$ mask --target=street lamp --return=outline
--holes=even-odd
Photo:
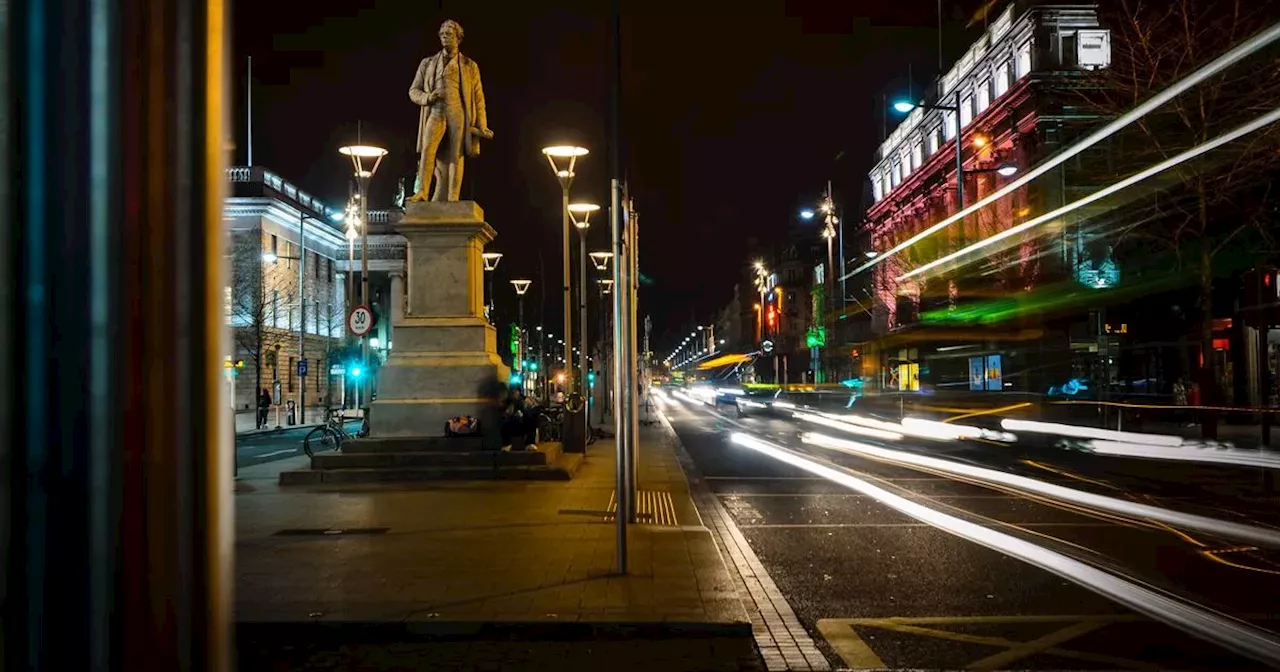
[[[562,192],[563,258],[562,262],[564,327],[566,338],[571,335],[572,310],[571,287],[569,194],[575,174],[574,169],[579,158],[589,154],[589,149],[571,145],[547,146],[541,150],[547,159],[562,188]]]
[[[603,272],[608,270],[609,261],[613,258],[613,252],[593,252],[589,255],[596,269]]]
[[[369,298],[368,253],[368,184],[388,151],[381,147],[366,145],[352,145],[339,148],[340,154],[349,157],[359,187],[358,194],[361,212],[360,221],[364,223],[361,233],[362,256],[361,263],[361,301],[367,303]],[[368,405],[370,401],[370,380],[367,376],[363,378],[363,389],[364,417],[367,424],[368,418]],[[369,361],[369,340],[362,338],[362,366],[367,368]]]
[[[485,303],[486,318],[493,322],[492,311],[494,304],[494,294],[492,288],[492,274],[496,269],[503,255],[502,253],[494,252],[484,252],[482,256],[483,270],[485,271],[486,283],[486,292],[488,299]]]
[[[517,357],[516,360],[519,364],[521,371],[523,372],[525,348],[525,332],[523,322],[523,298],[525,294],[531,286],[532,280],[526,279],[514,279],[510,281],[518,297],[518,314],[517,331],[519,336]],[[522,389],[526,389],[523,375],[521,381],[521,385]]]
[[[587,354],[587,322],[586,263],[587,259],[586,238],[590,216],[601,209],[599,205],[592,203],[574,203],[567,206],[567,211],[579,233],[580,243],[579,304],[579,373],[578,386],[581,393],[585,396],[587,392],[587,382],[589,365]]]

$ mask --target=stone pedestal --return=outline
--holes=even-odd
[[[468,415],[481,418],[486,434],[497,432],[492,412],[510,373],[497,354],[495,329],[483,318],[484,286],[482,252],[496,234],[484,220],[482,209],[472,201],[445,203],[408,203],[404,217],[395,228],[407,241],[407,302],[402,316],[393,308],[394,349],[378,374],[378,396],[371,410],[371,434],[376,437],[423,437],[443,435],[445,422],[453,416]]]

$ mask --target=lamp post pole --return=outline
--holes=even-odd
[[[541,149],[562,187],[562,220],[563,238],[562,242],[563,316],[564,339],[567,345],[572,343],[571,256],[570,226],[571,218],[569,198],[577,159],[590,153],[586,148],[565,145],[546,147]],[[572,356],[565,358],[566,369],[572,373]],[[557,159],[567,162],[564,168],[557,164]],[[585,391],[585,382],[581,382],[579,389]]]
[[[370,285],[368,263],[368,184],[379,166],[382,159],[388,152],[384,148],[362,145],[340,147],[339,152],[350,158],[357,179],[362,228],[360,233],[362,250],[361,261],[361,302],[368,303]],[[369,358],[370,350],[368,336],[363,336],[361,340],[362,368],[362,407],[365,424],[368,423],[370,392]],[[372,160],[373,165],[366,170],[364,160]]]
[[[299,366],[305,359],[306,302],[305,287],[306,251],[305,240],[305,227],[307,216],[300,211],[299,246],[300,250],[299,275],[300,326],[299,333]],[[299,376],[300,389],[299,394],[299,424],[305,424],[305,414],[306,382],[305,377]]]
[[[570,238],[569,187],[571,178],[566,178],[562,183],[562,212],[563,234],[562,249],[563,255],[562,266],[563,322],[562,327],[566,344],[571,343],[572,327],[572,315]],[[572,377],[572,360],[570,356],[566,361],[566,368]]]
[[[361,294],[360,299],[362,304],[369,304],[368,246],[368,221],[367,188],[369,177],[361,174],[360,181],[361,219],[363,223],[361,234]],[[370,356],[369,339],[367,335],[361,337],[362,373],[362,381],[361,400],[364,418],[368,418],[368,408],[370,404],[370,381],[371,377],[369,364]]]
[[[526,335],[523,316],[523,298],[533,281],[526,279],[514,279],[510,281],[517,294],[518,299],[517,344],[515,359],[521,373],[520,390],[528,390],[527,374],[524,365],[526,347],[525,345]]]

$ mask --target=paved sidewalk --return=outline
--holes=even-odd
[[[572,482],[486,481],[395,485],[277,487],[277,472],[301,466],[303,459],[287,459],[240,470],[253,489],[237,494],[236,591],[242,666],[308,669],[513,669],[524,665],[637,669],[750,669],[762,666],[752,642],[750,621],[711,533],[700,522],[670,437],[658,427],[641,431],[640,488],[656,523],[629,526],[629,576],[615,576],[615,527],[605,514],[613,498],[615,452],[612,440],[595,443]]]
[[[308,407],[306,411],[307,423],[289,425],[284,411],[282,410],[278,419],[281,424],[277,429],[277,416],[274,406],[268,416],[268,427],[260,429],[256,427],[256,415],[255,411],[243,410],[237,411],[235,417],[235,430],[237,435],[267,433],[305,427],[309,428],[321,424],[324,416],[324,407]],[[346,410],[346,415],[359,415],[359,410]]]

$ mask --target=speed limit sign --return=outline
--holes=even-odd
[[[347,325],[351,334],[358,336],[362,336],[368,333],[372,329],[373,323],[373,314],[367,306],[361,305],[352,308],[347,317]]]

